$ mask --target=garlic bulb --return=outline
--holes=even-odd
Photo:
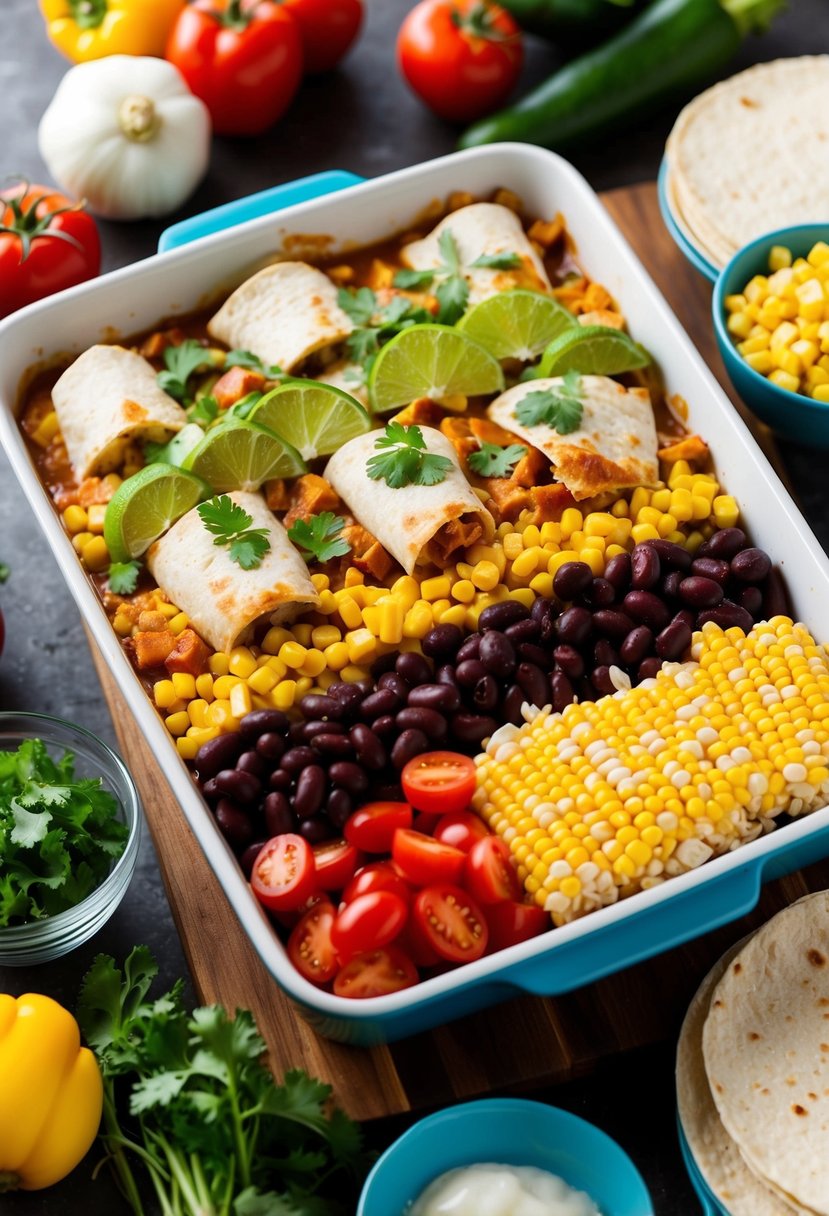
[[[115,55],[76,65],[66,73],[39,124],[39,150],[55,182],[70,195],[85,199],[90,210],[103,217],[123,220],[167,215],[181,205],[201,181],[209,160],[211,125],[206,105],[190,93],[176,67],[162,58]]]

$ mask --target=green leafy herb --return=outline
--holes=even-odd
[[[220,1005],[201,1007],[188,1014],[183,1003],[181,980],[168,992],[154,999],[149,995],[158,969],[146,946],[133,949],[121,971],[110,956],[98,955],[82,984],[77,1019],[101,1066],[105,1086],[103,1138],[120,1184],[135,1216],[143,1216],[140,1182],[148,1175],[165,1216],[341,1216],[355,1209],[356,1192],[367,1165],[358,1128],[339,1110],[329,1108],[331,1088],[297,1070],[288,1072],[279,1085],[263,1062],[266,1046],[249,1011],[238,1010],[232,1020]],[[127,1108],[132,1120],[123,1127],[117,1110]]]
[[[10,568],[6,563],[0,562],[0,584],[5,583],[8,579],[11,573]]]
[[[214,545],[229,546],[229,557],[243,569],[248,570],[258,567],[271,546],[267,528],[251,529],[252,517],[227,495],[220,495],[202,503],[196,508],[206,528],[214,537]]]
[[[178,346],[172,345],[165,348],[163,357],[166,370],[158,373],[157,378],[159,386],[166,392],[180,402],[189,404],[192,400],[192,394],[189,387],[189,380],[197,371],[218,367],[221,357],[194,339],[187,339]]]
[[[578,429],[583,415],[582,389],[580,376],[577,372],[569,371],[564,375],[562,386],[556,390],[542,390],[529,393],[516,405],[515,418],[525,426],[544,424],[551,426],[561,434],[568,434]]]
[[[134,560],[121,563],[111,563],[108,572],[108,580],[109,590],[115,595],[130,595],[135,591],[142,563]]]
[[[42,740],[25,740],[16,751],[0,751],[0,926],[5,927],[46,918],[76,905],[105,880],[113,862],[122,853],[129,830],[118,816],[118,801],[102,787],[101,778],[75,780],[73,752],[66,751],[58,762],[51,758]]]
[[[428,451],[421,429],[417,426],[405,427],[395,421],[386,426],[384,434],[377,438],[374,445],[376,454],[367,461],[367,475],[373,480],[385,480],[389,488],[399,488],[411,484],[428,486],[442,482],[453,467],[453,462],[448,458]]]
[[[437,320],[445,324],[455,324],[466,310],[469,294],[469,286],[463,270],[482,268],[497,269],[514,269],[522,264],[518,254],[509,252],[481,255],[464,268],[461,263],[459,249],[450,228],[446,228],[437,239],[442,261],[436,268],[427,270],[399,270],[394,277],[394,285],[402,289],[419,290],[432,286],[439,305]]]
[[[288,532],[289,539],[299,547],[303,557],[307,561],[315,560],[324,563],[335,557],[343,556],[351,550],[351,544],[341,535],[344,524],[344,519],[328,511],[311,516],[309,520],[297,519]]]
[[[512,475],[514,466],[526,454],[527,448],[522,445],[511,445],[504,447],[487,443],[482,443],[478,451],[473,451],[468,457],[468,464],[473,471],[484,477],[506,478]]]
[[[267,365],[254,353],[243,350],[232,350],[225,355],[224,365],[225,369],[238,366],[259,372],[268,380],[279,380],[285,378],[285,372],[277,365]]]
[[[188,422],[197,424],[205,428],[209,427],[218,417],[220,412],[218,402],[214,396],[206,394],[196,399],[186,410]]]
[[[247,419],[264,395],[261,391],[252,391],[236,402],[225,411],[223,421],[232,418]]]
[[[428,311],[415,305],[404,296],[392,297],[387,304],[381,306],[375,293],[367,286],[354,290],[341,288],[338,294],[339,305],[355,323],[356,328],[345,341],[345,347],[348,357],[363,368],[359,381],[364,382],[374,358],[384,343],[408,326],[433,319]]]

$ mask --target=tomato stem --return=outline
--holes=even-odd
[[[478,0],[467,12],[462,12],[455,8],[451,9],[451,20],[455,27],[460,31],[484,40],[498,43],[511,42],[515,41],[515,35],[500,31],[495,24],[495,14],[493,10],[485,0]]]
[[[246,29],[253,19],[254,14],[253,10],[254,6],[250,5],[243,7],[245,0],[228,0],[227,8],[222,12],[215,13],[222,25],[233,30],[240,31]]]
[[[83,245],[70,234],[50,227],[52,220],[59,215],[83,210],[84,202],[52,209],[38,216],[39,205],[57,193],[47,191],[34,196],[26,203],[26,197],[31,188],[27,179],[20,177],[14,179],[20,183],[19,192],[8,196],[0,195],[0,203],[4,207],[0,212],[0,220],[5,219],[6,211],[11,211],[11,223],[0,222],[0,233],[16,234],[20,240],[22,253],[21,264],[28,258],[34,238],[46,236],[63,240],[83,252]]]

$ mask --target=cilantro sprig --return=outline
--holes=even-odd
[[[569,371],[564,375],[561,387],[555,390],[549,389],[530,392],[515,407],[515,417],[522,424],[528,427],[545,424],[557,430],[559,434],[569,434],[579,428],[583,413],[582,388],[581,379],[578,372]]]
[[[220,495],[202,503],[196,508],[206,529],[214,536],[214,544],[229,547],[229,558],[245,570],[257,568],[271,547],[267,528],[251,529],[252,517],[227,495]]]
[[[214,398],[205,396],[194,402],[194,395],[190,381],[197,373],[219,368],[227,369],[238,366],[257,371],[269,380],[284,379],[284,374],[280,366],[264,364],[260,358],[251,352],[243,350],[233,350],[224,354],[207,348],[195,339],[187,339],[180,344],[167,346],[162,356],[166,368],[157,374],[158,385],[165,391],[188,408],[188,420],[206,424],[215,419],[219,410]]]
[[[348,357],[363,368],[360,379],[367,377],[374,359],[383,344],[407,327],[432,320],[432,316],[427,310],[417,306],[404,296],[394,297],[384,305],[380,304],[375,293],[367,286],[355,290],[340,288],[338,295],[338,304],[354,323],[356,327],[344,342]]]
[[[351,551],[352,546],[342,534],[345,520],[328,510],[312,516],[307,520],[297,519],[288,530],[288,537],[300,550],[305,562],[315,561],[324,563],[336,557],[343,556]]]
[[[482,443],[479,450],[471,452],[468,457],[468,463],[471,469],[482,477],[507,478],[511,476],[515,465],[527,453],[527,448],[522,445],[515,444],[504,447],[487,443]]]
[[[111,563],[108,570],[108,583],[109,589],[113,594],[126,596],[132,594],[136,589],[138,579],[141,568],[141,562],[133,560],[121,563],[115,562]]]
[[[450,228],[446,228],[437,239],[442,261],[437,267],[425,270],[399,270],[394,277],[394,285],[402,289],[421,290],[432,287],[439,306],[437,321],[446,324],[455,324],[465,312],[469,296],[469,285],[465,277],[465,270],[482,268],[495,269],[515,269],[521,265],[521,257],[516,253],[509,252],[481,255],[464,267],[461,262],[458,246]]]
[[[410,484],[429,486],[442,482],[453,467],[453,462],[448,458],[428,451],[421,429],[417,426],[404,426],[397,422],[391,422],[386,427],[384,433],[377,438],[374,445],[376,454],[367,461],[366,471],[371,480],[384,480],[390,488],[400,488]]]
[[[260,373],[268,380],[279,380],[284,379],[286,374],[279,365],[267,365],[256,355],[252,352],[239,349],[234,349],[227,353],[224,360],[224,368],[228,369],[234,366],[240,366]]]

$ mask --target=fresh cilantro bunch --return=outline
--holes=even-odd
[[[343,556],[351,551],[351,545],[342,534],[344,519],[328,511],[311,516],[309,520],[297,519],[288,531],[288,537],[299,549],[306,562],[315,561],[324,563],[336,557]]]
[[[266,1048],[250,1012],[238,1009],[233,1019],[217,1004],[186,1012],[180,980],[161,998],[148,996],[158,968],[146,947],[138,946],[128,956],[122,973],[110,956],[98,955],[81,986],[78,1019],[85,1037],[99,1059],[105,1086],[103,1139],[121,1187],[135,1216],[144,1216],[140,1185],[149,1175],[164,1216],[344,1216],[355,1207],[356,1192],[366,1167],[359,1128],[341,1111],[328,1105],[332,1089],[298,1070],[289,1072],[278,1085],[263,1061]],[[126,1128],[120,1124],[118,1109],[126,1107],[132,1120]]]
[[[499,270],[520,268],[522,258],[516,253],[482,254],[466,266],[462,265],[457,243],[450,229],[446,227],[437,240],[442,259],[438,267],[425,270],[399,270],[394,277],[394,285],[402,289],[421,290],[433,287],[439,306],[437,320],[442,323],[452,325],[456,323],[466,310],[469,294],[469,286],[465,276],[465,270],[483,268]]]
[[[77,905],[102,883],[123,851],[128,835],[128,827],[118,816],[118,801],[102,787],[101,778],[76,780],[74,754],[67,750],[58,762],[52,759],[41,739],[26,740],[14,751],[0,751],[0,928],[46,918]]]
[[[433,319],[428,311],[415,305],[405,296],[394,297],[385,305],[381,306],[375,293],[368,286],[353,290],[341,288],[338,294],[338,304],[357,326],[345,341],[345,349],[350,359],[362,367],[362,379],[368,376],[373,362],[382,345],[404,329],[415,324],[427,322]]]
[[[384,480],[390,488],[400,488],[410,484],[429,486],[442,482],[454,465],[449,458],[429,452],[421,430],[418,426],[404,426],[396,421],[387,425],[383,434],[377,438],[374,445],[376,454],[368,460],[366,470],[370,480]]]
[[[512,474],[515,464],[523,458],[527,451],[526,446],[515,444],[504,447],[487,443],[482,443],[479,450],[471,452],[467,458],[470,468],[482,477],[507,478]]]
[[[267,528],[251,529],[252,517],[227,495],[220,495],[202,503],[196,508],[206,529],[214,536],[214,545],[228,546],[230,559],[246,571],[258,567],[271,546]]]
[[[583,414],[583,390],[579,373],[574,371],[568,371],[564,376],[561,388],[534,391],[527,394],[515,407],[515,417],[522,424],[529,427],[541,424],[545,424],[557,430],[559,434],[569,434],[579,428]]]

